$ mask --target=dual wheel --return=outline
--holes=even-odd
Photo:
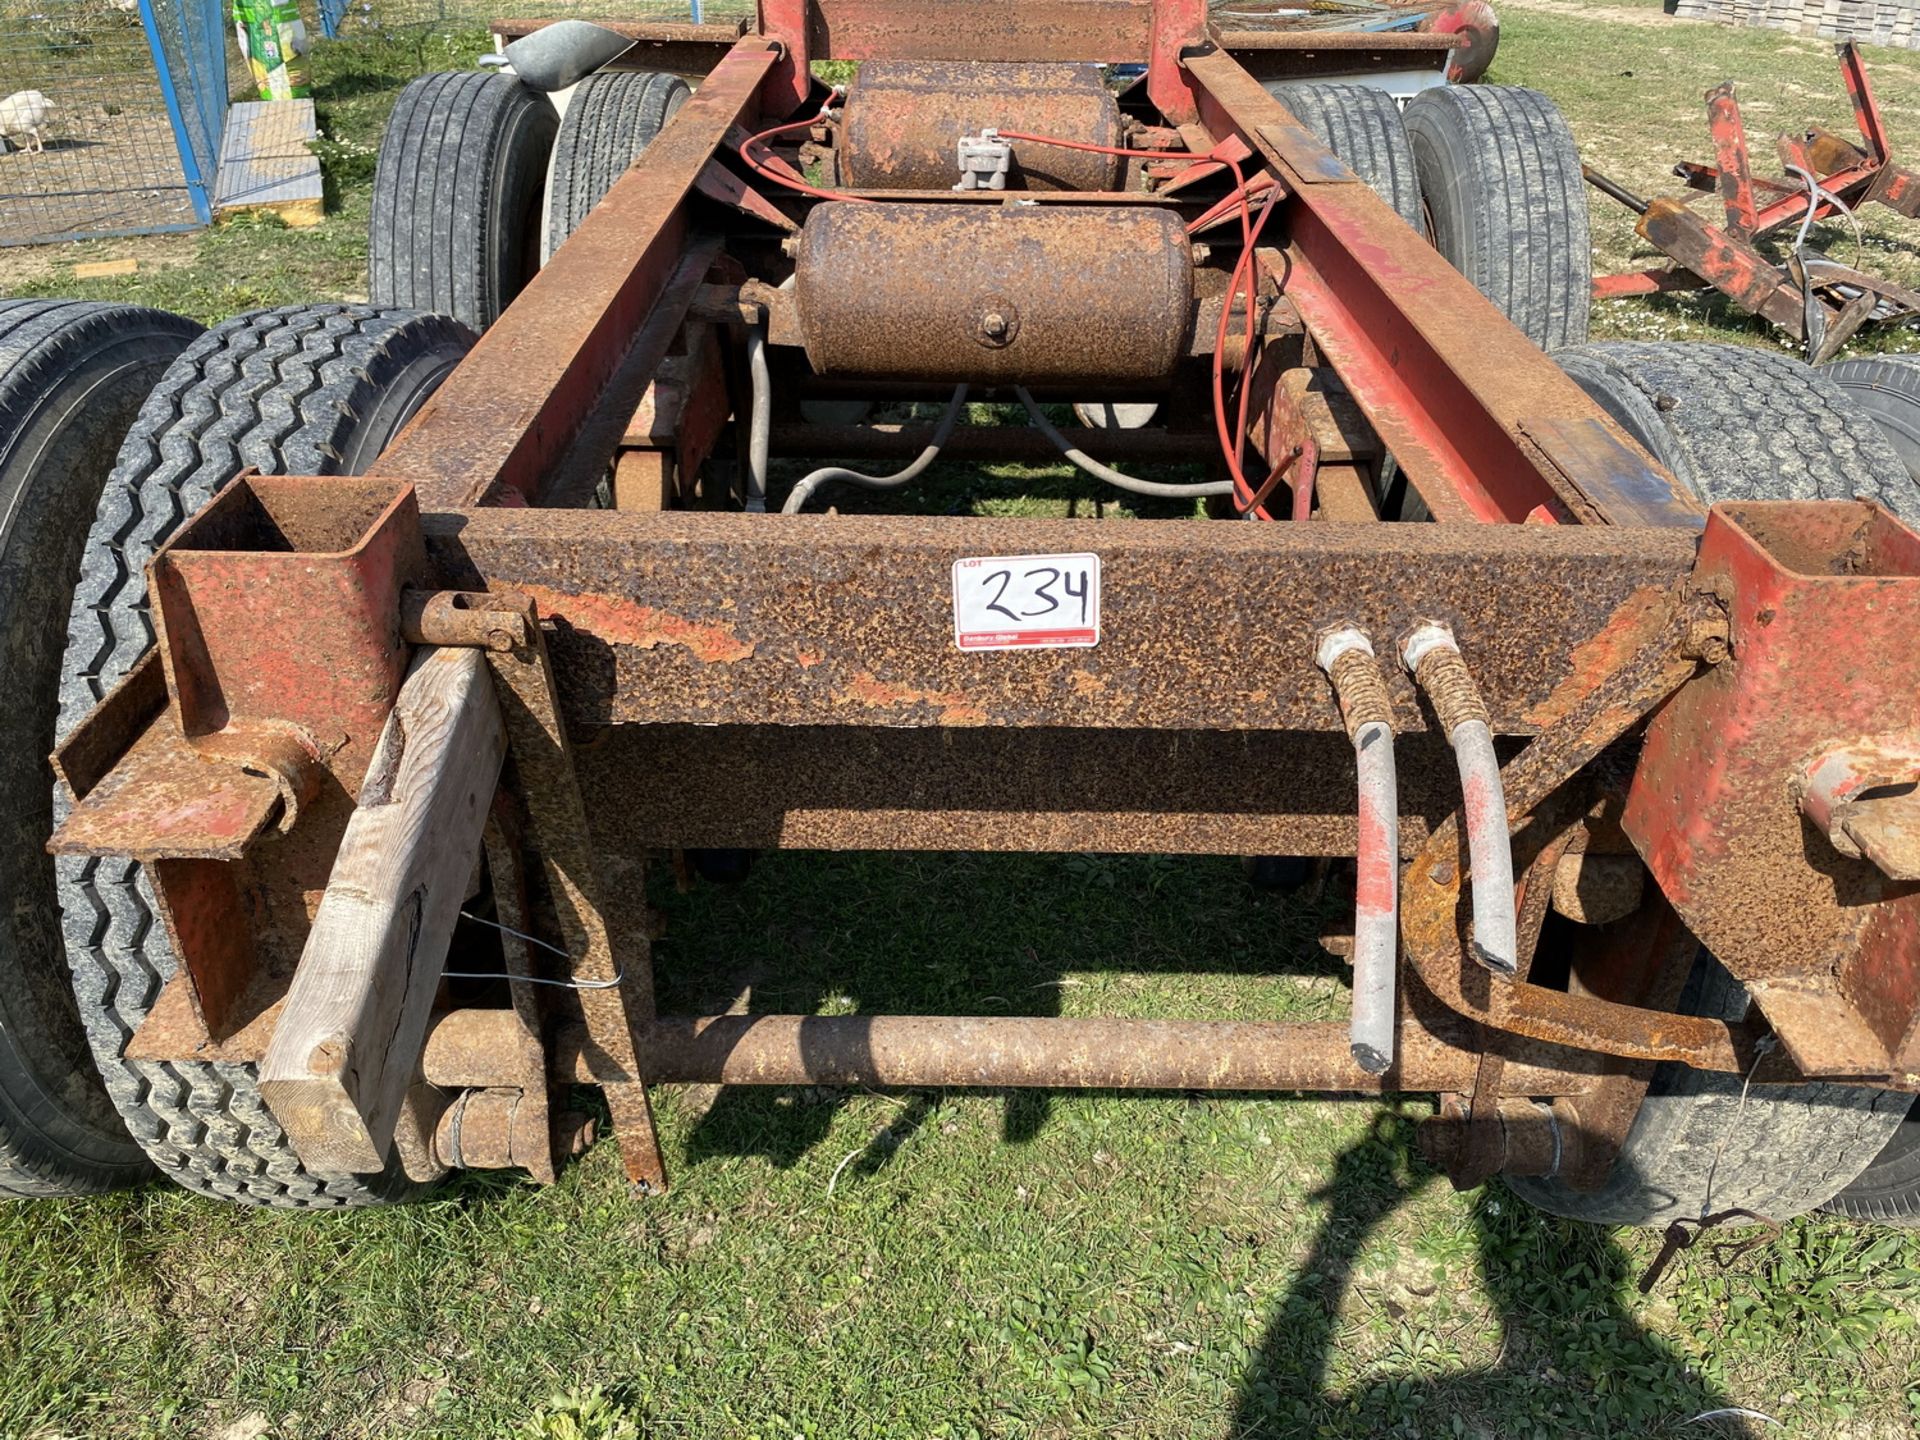
[[[1416,230],[1428,235],[1435,247],[1533,341],[1549,351],[1587,340],[1592,286],[1589,219],[1578,151],[1565,119],[1545,94],[1514,86],[1442,86],[1420,91],[1402,111],[1390,94],[1366,85],[1270,81],[1268,91]]]
[[[679,76],[642,72],[610,72],[591,76],[573,88],[562,117],[550,99],[508,74],[475,71],[431,74],[409,83],[397,100],[379,151],[369,236],[369,295],[373,303],[445,314],[480,332],[491,324],[677,112],[692,92]]]

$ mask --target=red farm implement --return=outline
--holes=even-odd
[[[1882,116],[1856,43],[1848,41],[1838,47],[1841,72],[1861,136],[1858,145],[1821,128],[1777,139],[1781,177],[1754,174],[1746,128],[1731,81],[1717,86],[1705,96],[1716,164],[1682,162],[1673,169],[1692,194],[1645,200],[1591,168],[1585,173],[1592,186],[1639,214],[1636,233],[1673,259],[1669,266],[1596,278],[1595,298],[1714,289],[1781,328],[1804,345],[1810,364],[1826,363],[1868,322],[1893,323],[1920,317],[1920,292],[1834,261],[1806,247],[1810,227],[1874,203],[1909,218],[1920,216],[1920,174],[1894,162]],[[1689,208],[1703,195],[1717,196],[1724,206],[1724,223],[1716,225]],[[1794,231],[1784,259],[1776,263],[1760,244]]]
[[[1435,1093],[1430,1151],[1463,1186],[1504,1171],[1536,1203],[1586,1218],[1644,1221],[1735,1206],[1774,1216],[1851,1201],[1920,1086],[1919,543],[1917,482],[1841,392],[1787,356],[1719,347],[1588,345],[1584,184],[1564,121],[1535,91],[1443,84],[1452,35],[1220,32],[1195,0],[915,1],[766,0],[752,26],[501,27],[516,73],[427,76],[401,97],[379,162],[368,304],[244,315],[187,344],[138,415],[78,555],[67,653],[36,682],[56,744],[49,892],[106,1094],[146,1154],[204,1193],[307,1206],[393,1198],[458,1167],[516,1167],[548,1179],[579,1135],[565,1087],[604,1088],[627,1175],[650,1191],[668,1183],[647,1086],[671,1082]],[[666,854],[703,871],[765,848],[1207,854],[1306,859],[1353,888],[1351,1022],[659,1014],[654,1000],[644,874]],[[1133,522],[885,513],[935,462],[1059,459],[1148,518]],[[1669,1138],[1680,1111],[1742,1136],[1710,1176]],[[938,421],[876,421],[873,402],[931,403]],[[1406,112],[1368,78],[1422,74]],[[814,78],[815,61],[861,62],[844,93]]]

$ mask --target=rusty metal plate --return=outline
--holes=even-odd
[[[1796,782],[1823,752],[1910,729],[1920,688],[1920,535],[1877,507],[1858,502],[1743,502],[1713,508],[1693,585],[1715,588],[1728,605],[1732,659],[1681,691],[1651,723],[1622,824],[1686,923],[1751,991],[1795,1062],[1809,1074],[1869,1075],[1920,1070],[1920,888],[1888,877],[1869,859],[1847,857],[1801,812]]]
[[[928,729],[854,727],[649,725],[590,732],[574,752],[597,843],[606,852],[632,855],[673,847],[1347,856],[1357,848],[1352,747],[1341,732],[1159,731],[1054,728]],[[1452,758],[1443,738],[1432,732],[1401,737],[1398,746],[1402,851],[1410,857],[1460,800]]]
[[[1340,621],[1387,640],[1423,619],[1445,620],[1459,637],[1501,733],[1529,734],[1555,713],[1561,687],[1622,663],[1604,637],[1663,596],[1692,563],[1693,537],[1685,532],[1607,527],[1157,524],[1059,520],[943,519],[480,510],[428,517],[429,545],[448,588],[525,591],[548,620],[563,700],[575,723],[820,724],[921,727],[1026,726],[1339,731],[1339,717],[1312,654],[1320,630]],[[976,655],[953,645],[950,568],[962,556],[1060,553],[1093,550],[1103,557],[1102,641],[1093,649]],[[1396,724],[1410,732],[1428,725],[1404,677],[1395,677]]]
[[[282,810],[281,789],[272,774],[250,773],[234,762],[204,756],[186,740],[169,714],[161,713],[151,721],[109,773],[101,777],[74,806],[48,843],[49,852],[58,855],[125,855],[144,862],[166,857],[234,861],[279,818]]]

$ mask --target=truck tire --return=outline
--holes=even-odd
[[[478,332],[495,321],[538,269],[540,224],[548,163],[559,121],[551,103],[512,76],[474,71],[430,74],[409,83],[396,102],[379,149],[369,230],[369,297],[374,306],[410,308],[451,316]]]
[[[693,92],[680,76],[651,72],[604,72],[584,79],[573,92],[559,126],[548,179],[543,261],[551,256],[670,121]]]
[[[1403,113],[1436,248],[1537,344],[1548,350],[1583,343],[1588,337],[1592,276],[1590,224],[1579,155],[1568,124],[1550,100],[1535,90],[1509,86],[1443,86],[1420,91]]]
[[[1916,481],[1920,481],[1920,355],[1885,355],[1848,359],[1822,367],[1820,375],[1837,386],[1875,422]]]
[[[1902,462],[1892,440],[1868,421],[1854,394],[1833,383],[1830,366],[1819,371],[1784,353],[1741,346],[1679,342],[1600,342],[1555,354],[1563,369],[1694,495],[1708,503],[1730,500],[1873,499],[1909,520],[1920,519],[1920,481]]]
[[[103,1089],[65,975],[52,859],[44,849],[53,821],[47,778],[60,676],[58,634],[45,622],[65,605],[98,498],[122,438],[156,380],[202,328],[180,316],[124,305],[46,300],[0,300],[0,674],[6,677],[7,702],[0,711],[0,927],[0,1197],[46,1197],[100,1192],[139,1181],[150,1168]]]
[[[1425,233],[1425,223],[1419,178],[1411,143],[1396,102],[1389,93],[1367,85],[1270,81],[1264,87],[1363,181],[1393,207],[1417,232]]]
[[[1822,1207],[1825,1211],[1858,1219],[1910,1228],[1920,1227],[1920,1103],[1909,1108],[1904,1121],[1873,1160],[1852,1183]]]
[[[1839,1084],[1745,1087],[1741,1076],[1662,1063],[1656,1073],[1608,1180],[1596,1191],[1579,1193],[1555,1178],[1508,1177],[1512,1192],[1536,1207],[1567,1218],[1601,1224],[1654,1225],[1739,1208],[1780,1222],[1827,1204],[1867,1168],[1898,1130],[1913,1098],[1909,1095]],[[1738,1019],[1750,1003],[1745,989],[1703,950],[1681,1001],[1683,1013]]]
[[[267,310],[230,319],[195,342],[166,370],[122,446],[81,558],[61,678],[57,732],[64,737],[153,643],[144,594],[144,564],[167,538],[246,465],[266,473],[347,474],[362,472],[472,345],[471,332],[445,317],[346,304]],[[259,1095],[252,1064],[130,1061],[125,1044],[177,967],[139,863],[63,856],[56,866],[65,942],[81,1019],[110,1096],[132,1134],[162,1171],[190,1190],[247,1204],[320,1209],[401,1199],[414,1189],[396,1170],[380,1176],[323,1179],[307,1173]]]

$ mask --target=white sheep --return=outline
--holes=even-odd
[[[0,101],[0,136],[12,141],[23,135],[31,139],[20,146],[32,153],[40,153],[45,148],[41,130],[47,123],[55,107],[45,94],[37,90],[26,90],[11,95]]]

